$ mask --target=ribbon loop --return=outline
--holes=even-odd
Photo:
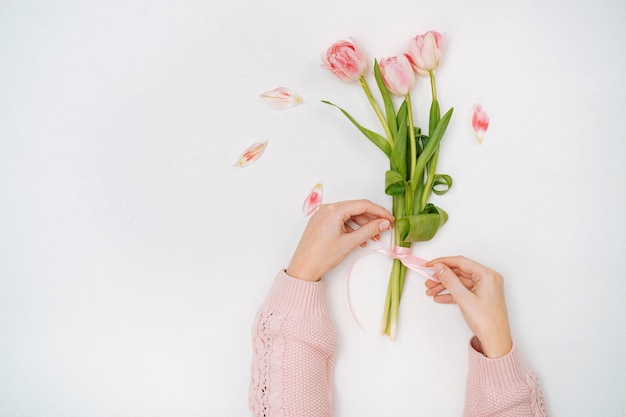
[[[363,331],[363,329],[358,320],[353,310],[350,297],[350,277],[354,266],[356,262],[365,256],[375,253],[381,253],[392,259],[397,259],[409,269],[419,274],[428,279],[438,282],[441,282],[432,274],[434,273],[433,269],[426,266],[427,261],[412,254],[410,247],[404,247],[396,245],[385,247],[379,244],[379,248],[373,249],[357,257],[352,263],[349,269],[348,276],[346,280],[346,293],[349,312],[351,317],[358,327]]]
[[[434,277],[432,268],[426,267],[426,261],[423,259],[412,255],[410,248],[398,246],[394,246],[393,253],[395,254],[394,259],[398,259],[404,265],[408,268],[418,273],[426,278],[434,281],[439,282],[439,280],[435,277]]]

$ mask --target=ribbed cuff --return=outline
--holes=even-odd
[[[285,270],[281,270],[276,277],[274,282],[266,298],[266,304],[274,310],[279,313],[295,316],[327,316],[325,297],[325,288],[323,281],[311,282],[294,278],[286,274]]]
[[[500,389],[517,386],[524,383],[526,368],[520,359],[517,353],[514,342],[511,350],[504,356],[497,358],[489,358],[483,355],[481,348],[480,342],[475,336],[470,340],[469,355],[469,362],[468,383],[471,382],[487,389],[491,389],[496,388]]]

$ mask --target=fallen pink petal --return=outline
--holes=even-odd
[[[238,167],[244,167],[249,165],[253,163],[260,158],[265,150],[267,145],[267,141],[260,143],[256,143],[251,146],[244,151],[241,155],[238,160],[234,165]]]
[[[472,119],[472,126],[476,138],[481,144],[489,125],[489,117],[479,104],[474,104],[474,111]]]
[[[260,95],[267,104],[272,108],[276,110],[285,110],[293,107],[297,105],[302,102],[301,97],[296,93],[290,89],[285,87],[279,87],[272,90],[265,92]]]
[[[303,211],[307,217],[317,210],[322,203],[323,195],[323,187],[321,183],[317,183],[312,190],[304,202],[303,207]]]

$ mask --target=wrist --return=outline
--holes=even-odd
[[[295,265],[290,264],[285,271],[286,274],[291,277],[297,279],[310,282],[316,282],[321,280],[321,276],[312,271],[307,268],[302,268]]]
[[[502,334],[495,337],[487,337],[483,338],[477,337],[480,347],[480,352],[485,356],[489,358],[497,358],[502,357],[506,355],[511,351],[512,347],[512,339],[509,333],[505,334]]]

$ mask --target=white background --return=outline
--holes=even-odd
[[[624,73],[626,66],[626,3],[618,1],[378,1],[171,1],[3,0],[0,4],[0,416],[246,416],[252,318],[278,270],[286,266],[306,222],[301,203],[316,182],[323,182],[326,202],[363,197],[389,207],[382,185],[388,161],[336,110],[319,102],[325,98],[345,107],[365,125],[377,130],[377,122],[358,86],[344,83],[320,68],[320,54],[333,42],[353,36],[374,59],[404,52],[410,38],[433,28],[448,34],[448,48],[437,76],[441,106],[456,109],[441,149],[440,171],[454,176],[453,190],[434,201],[448,211],[450,220],[433,241],[413,247],[423,257],[464,254],[504,273],[514,338],[522,355],[538,374],[552,416],[623,416],[626,411],[625,234],[626,131]],[[409,273],[402,305],[398,340],[391,342],[377,334],[390,261],[378,254],[359,260],[352,276],[353,305],[366,331],[361,334],[349,318],[344,292],[349,260],[327,275],[328,300],[340,338],[335,377],[336,416],[461,416],[470,335],[456,306],[438,306],[423,294],[423,278]],[[271,110],[258,95],[279,85],[295,89],[305,100],[299,107],[282,112]],[[472,103],[481,103],[493,121],[482,146],[471,135]],[[266,152],[256,164],[243,169],[232,167],[239,154],[252,143],[269,140]],[[414,94],[417,123],[424,126],[429,97],[427,81],[421,78]]]

